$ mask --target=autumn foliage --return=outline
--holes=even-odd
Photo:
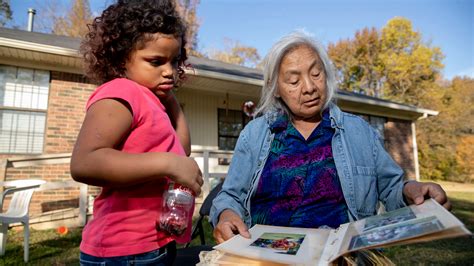
[[[328,46],[328,52],[337,71],[340,89],[364,94],[439,111],[439,116],[417,121],[417,137],[421,178],[467,182],[474,182],[473,148],[474,140],[474,79],[466,77],[457,77],[450,81],[442,78],[441,72],[444,67],[442,63],[443,55],[439,47],[433,47],[423,42],[421,33],[414,30],[410,21],[404,18],[397,17],[390,20],[381,30],[365,28],[356,32],[354,38],[342,40]]]
[[[411,22],[406,18],[397,17],[390,20],[381,30],[365,28],[355,33],[354,39],[342,40],[334,44],[329,44],[328,52],[336,68],[341,89],[415,105],[419,103],[419,97],[425,93],[425,88],[429,87],[439,76],[443,66],[441,62],[443,56],[439,47],[432,47],[422,42],[421,33],[413,30]]]
[[[426,178],[466,182],[474,183],[474,155],[473,151],[474,143],[474,79],[466,77],[456,77],[451,81],[437,82],[429,89],[427,94],[423,99],[423,105],[440,112],[438,116],[422,120],[417,123],[417,136],[420,159],[420,167],[421,175]]]
[[[93,18],[88,0],[75,0],[70,10],[63,16],[58,16],[56,13],[53,17],[53,33],[58,35],[62,35],[74,37],[83,37],[88,31],[87,24],[91,23]]]

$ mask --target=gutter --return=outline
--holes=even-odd
[[[77,49],[73,49],[60,47],[29,42],[17,40],[12,40],[4,37],[0,37],[0,46],[10,47],[13,48],[33,51],[66,56],[75,57],[79,58],[80,56]]]
[[[336,98],[352,102],[364,104],[368,104],[376,106],[385,107],[385,108],[401,110],[405,111],[419,113],[423,115],[419,117],[418,116],[417,120],[423,119],[428,117],[429,116],[436,116],[440,113],[437,111],[421,108],[408,106],[391,102],[379,101],[373,100],[375,99],[370,99],[364,98],[364,99],[342,94],[336,93]]]
[[[205,70],[201,70],[196,68],[192,70],[185,70],[186,74],[197,76],[205,77],[222,80],[235,82],[238,83],[244,83],[257,86],[263,86],[263,80],[239,76],[223,73]]]

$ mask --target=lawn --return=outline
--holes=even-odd
[[[474,265],[474,238],[457,238],[455,239],[439,240],[428,243],[397,246],[385,249],[385,254],[394,262],[398,265]],[[40,231],[32,230],[30,234],[30,261],[28,265],[78,265],[79,249],[79,245],[81,238],[81,228],[69,228],[69,232],[64,236],[59,235],[55,230],[44,230]],[[458,185],[450,183],[442,183],[443,187],[448,190],[448,194],[454,206],[452,211],[467,227],[470,231],[474,232],[474,185]],[[23,260],[23,232],[17,232],[11,229],[9,232],[6,250],[6,254],[0,258],[0,265],[24,265]],[[211,228],[206,221],[205,225],[207,244],[213,244]],[[198,239],[194,239],[193,244],[198,244]]]

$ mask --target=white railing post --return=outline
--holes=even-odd
[[[81,183],[79,186],[80,187],[79,206],[79,210],[78,221],[80,226],[85,226],[85,225],[87,221],[87,217],[88,195],[88,185],[86,184]]]
[[[203,180],[204,182],[202,188],[202,192],[203,198],[206,198],[209,193],[210,189],[209,170],[209,154],[210,154],[209,150],[204,150],[203,153],[203,171],[204,169],[203,176]]]

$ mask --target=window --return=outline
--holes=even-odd
[[[385,142],[384,127],[384,126],[387,121],[387,119],[383,117],[374,116],[361,114],[357,113],[352,113],[359,116],[369,123],[379,134],[379,135],[384,142]]]
[[[46,114],[48,102],[50,75],[48,71],[21,68],[10,66],[0,65],[0,153],[42,153],[44,140],[46,119]]]
[[[218,109],[218,146],[220,150],[234,150],[239,135],[241,131],[244,127],[250,120],[242,111],[234,110]]]

